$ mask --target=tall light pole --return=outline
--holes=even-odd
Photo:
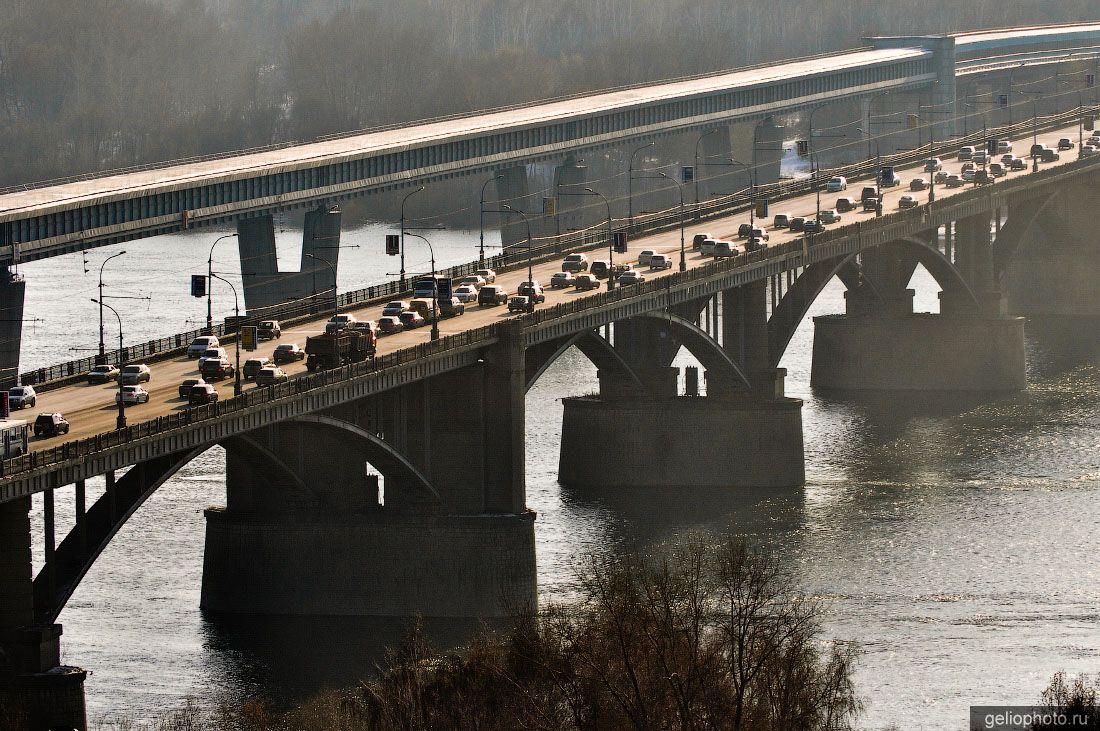
[[[634,217],[633,200],[633,167],[635,156],[639,152],[655,145],[655,142],[651,141],[635,149],[630,156],[628,166],[628,230],[632,229]]]
[[[235,369],[234,395],[238,396],[242,393],[241,383],[240,360],[240,351],[241,331],[239,309],[239,302],[235,286],[228,280],[222,277],[217,274],[211,273],[211,278],[220,280],[230,286],[234,296],[234,303],[235,321],[238,323],[235,341]]]
[[[107,258],[102,262],[99,275],[98,289],[99,297],[99,364],[106,364],[104,334],[104,320],[103,309],[105,305],[103,303],[103,274],[106,263],[112,259],[125,254],[125,249]],[[122,357],[120,352],[120,358]]]
[[[409,232],[408,235],[420,239],[425,242],[428,246],[430,254],[431,272],[433,287],[433,306],[430,339],[434,341],[439,339],[438,316],[438,281],[436,278],[436,268],[434,254],[434,249],[427,238],[418,234]]]
[[[527,312],[533,312],[535,307],[535,296],[533,273],[532,246],[532,238],[529,217],[525,212],[516,209],[506,204],[500,206],[507,211],[521,215],[525,223],[527,235],[527,241],[526,245],[527,251],[528,284],[531,291],[531,295],[528,300],[527,307]]]
[[[406,272],[405,265],[405,250],[404,239],[406,232],[405,204],[410,197],[424,190],[424,185],[403,196],[400,207],[400,233],[401,237],[400,258],[399,285],[401,291],[405,289]]]
[[[613,224],[609,200],[602,194],[588,187],[584,188],[584,192],[560,192],[561,183],[558,183],[559,195],[564,196],[596,196],[600,198],[605,205],[607,213],[607,226],[609,253],[609,257],[608,264],[610,269],[608,279],[608,291],[613,290],[615,286],[613,257],[614,245]]]
[[[755,237],[752,232],[751,229],[755,228],[755,212],[756,194],[755,171],[752,167],[734,158],[730,158],[730,162],[744,168],[749,179],[750,189],[749,208],[750,216],[750,233],[748,239],[748,251],[755,250]]]
[[[697,140],[695,146],[694,160],[695,164],[693,179],[695,204],[698,205],[700,201],[699,194],[699,177],[700,173],[699,152],[699,147],[704,138],[724,130],[723,126],[709,130],[702,134]]]
[[[489,179],[484,182],[481,188],[479,210],[479,218],[480,222],[479,227],[480,232],[479,259],[479,265],[484,267],[485,263],[485,251],[484,236],[485,230],[484,217],[485,191],[488,184],[497,180],[501,180],[505,177],[499,174],[494,177]]]
[[[121,375],[117,378],[118,386],[117,404],[118,412],[116,419],[116,429],[122,429],[126,427],[125,407],[122,399],[123,389]],[[104,306],[115,314],[118,321],[119,329],[119,352],[121,361],[123,350],[123,333],[121,319],[116,309],[106,304],[100,299],[91,298],[91,301],[100,305],[101,310]]]
[[[333,317],[335,318],[338,314],[338,299],[337,295],[336,270],[332,263],[327,260],[309,253],[305,253],[304,256],[324,264],[331,270],[333,278]]]
[[[238,233],[232,233],[220,237],[216,239],[211,247],[208,258],[207,306],[206,335],[213,335],[214,331],[212,317],[212,299],[211,295],[212,285],[212,258],[214,249],[220,241],[230,238],[237,237]]]
[[[685,229],[685,209],[683,183],[670,176],[663,172],[658,172],[659,176],[671,181],[677,185],[680,198],[680,206],[679,210],[680,218],[680,234],[681,242],[680,251],[679,272],[685,272],[687,267],[686,260]]]
[[[875,181],[877,205],[876,206],[876,217],[881,217],[882,213],[881,173],[881,159],[879,139],[873,138],[876,163]],[[866,135],[868,140],[868,147],[870,148],[872,141],[872,136],[870,132],[861,128],[857,128],[857,131]]]
[[[889,90],[885,91],[881,91],[871,95],[868,104],[867,134],[868,138],[868,158],[871,158],[871,128],[874,123],[873,107],[875,100],[888,94]]]
[[[820,184],[817,154],[813,131],[813,116],[820,110],[824,108],[828,104],[820,104],[812,108],[808,116],[808,142],[810,150],[811,160],[811,179],[816,195],[816,221],[820,223]]]

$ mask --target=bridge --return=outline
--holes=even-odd
[[[768,248],[716,261],[689,249],[692,234],[707,231],[731,238],[748,217],[746,196],[728,196],[630,220],[630,261],[643,248],[667,253],[685,266],[651,273],[647,282],[592,294],[556,290],[534,313],[515,316],[485,307],[443,322],[443,338],[432,342],[421,329],[385,338],[376,360],[310,375],[295,365],[290,382],[189,409],[174,398],[176,383],[195,368],[171,346],[153,366],[152,398],[123,430],[111,429],[110,390],[59,378],[42,393],[42,407],[67,413],[75,429],[66,439],[36,441],[30,454],[0,464],[0,691],[27,710],[41,729],[61,722],[83,727],[83,670],[58,668],[61,627],[55,621],[92,564],[133,512],[185,463],[216,444],[226,449],[227,505],[208,510],[202,606],[210,611],[487,617],[536,602],[533,516],[524,496],[524,393],[564,351],[577,347],[599,370],[600,394],[565,401],[559,479],[577,485],[752,488],[799,485],[804,481],[801,401],[786,396],[780,365],[785,348],[819,292],[836,276],[847,286],[845,314],[815,319],[813,386],[842,391],[877,389],[1009,391],[1025,387],[1023,314],[1093,314],[1091,268],[1097,257],[1088,235],[1099,167],[1075,151],[986,185],[885,192],[882,214],[854,212],[826,232],[808,236],[774,229]],[[494,260],[508,289],[527,277],[528,265],[544,281],[569,250],[599,251],[609,243],[601,233],[585,232],[551,239]],[[220,219],[237,218],[260,239],[271,209],[323,203],[306,225],[340,227],[328,203],[370,186],[326,193],[315,177],[301,198],[221,204]],[[1045,113],[986,130],[1003,139],[1050,144],[1080,134],[1080,111]],[[818,192],[812,181],[776,181],[769,189],[773,208],[812,216]],[[922,265],[941,287],[939,314],[914,313],[909,278]],[[920,173],[918,160],[985,139],[976,132],[892,158],[906,180]],[[705,369],[705,391],[684,387],[672,359],[685,347]],[[30,499],[38,493],[43,501],[43,567],[32,573]],[[54,493],[70,489],[75,492],[75,527],[57,540]],[[283,340],[318,332],[324,324],[306,311]],[[873,160],[836,169],[853,181],[876,170]],[[443,173],[420,168],[382,184],[393,186]],[[6,195],[42,195],[41,210],[63,205],[45,188]],[[375,317],[381,301],[367,296],[352,310]],[[1076,50],[1089,29],[1057,36]],[[664,444],[668,459],[654,465],[647,447]],[[992,47],[1031,50],[1030,28],[1019,43]],[[89,483],[100,478],[105,487],[89,506]],[[896,48],[854,52],[884,60]],[[228,186],[245,202],[249,182]],[[610,144],[616,133],[604,140],[576,140],[577,146]],[[77,182],[95,200],[97,180]],[[98,242],[139,234],[119,229]],[[133,207],[140,195],[114,192]],[[916,206],[901,208],[901,195],[913,196]]]

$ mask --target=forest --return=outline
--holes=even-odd
[[[310,0],[0,0],[4,21],[0,26],[0,185],[10,185],[293,140],[540,99],[594,89],[700,73],[858,46],[865,35],[930,33],[1019,24],[1075,21],[1100,17],[1100,0],[1036,0],[1006,3],[1001,0],[927,0],[921,3],[879,0],[745,2],[741,0],[567,0],[539,4],[515,0]]]

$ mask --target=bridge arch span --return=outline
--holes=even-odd
[[[590,329],[569,336],[538,345],[528,349],[526,355],[526,390],[529,391],[534,384],[562,355],[572,347],[576,347],[598,370],[615,372],[627,380],[642,388],[642,382],[634,371],[608,341]]]

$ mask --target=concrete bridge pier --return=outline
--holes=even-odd
[[[0,274],[0,370],[3,378],[13,380],[19,373],[22,323],[25,297],[25,281],[21,276],[6,268]]]
[[[244,435],[227,442],[227,505],[206,510],[207,530],[201,604],[208,611],[240,613],[412,617],[504,617],[536,602],[534,516],[524,505],[523,421],[524,369],[522,334],[518,327],[503,327],[500,342],[478,363],[373,397]]]
[[[812,387],[835,391],[1006,391],[1026,388],[1023,319],[1002,315],[999,295],[986,275],[989,270],[988,215],[958,222],[955,239],[958,269],[922,244],[913,242],[904,247],[887,246],[862,254],[860,284],[846,292],[846,314],[814,317],[815,328],[811,377]],[[912,312],[913,291],[906,288],[918,261],[930,269],[942,288],[940,314]],[[981,236],[983,221],[986,234]]]
[[[242,305],[249,314],[262,316],[265,309],[296,300],[307,298],[314,303],[316,312],[324,312],[331,308],[334,281],[333,270],[319,259],[328,262],[334,269],[338,267],[341,229],[341,213],[338,208],[323,206],[305,213],[303,221],[303,238],[301,263],[298,271],[280,272],[277,261],[273,215],[269,214],[242,219],[237,222],[237,234],[243,281]],[[216,289],[225,285],[211,283]]]
[[[87,728],[84,694],[85,671],[79,668],[60,666],[60,648],[61,624],[36,624],[32,568],[30,512],[32,500],[28,497],[0,503],[0,727],[44,731],[59,728],[83,730]]]
[[[580,230],[592,224],[596,219],[592,205],[600,201],[594,197],[569,194],[574,193],[583,193],[588,180],[588,166],[571,154],[557,167],[554,177],[554,188],[552,195],[556,197],[556,227],[560,233],[564,234],[574,230]]]
[[[636,318],[615,324],[614,350],[628,367],[631,378],[600,370],[600,397],[565,398],[558,480],[566,484],[602,488],[665,487],[670,488],[699,487],[775,488],[802,485],[805,479],[800,400],[783,397],[781,369],[767,368],[767,335],[763,284],[754,284],[724,293],[721,298],[726,348],[695,323],[706,302],[666,314]],[[678,370],[670,365],[682,346],[687,348],[706,368],[707,396],[677,395]],[[732,354],[745,354],[754,367],[752,381]]]

